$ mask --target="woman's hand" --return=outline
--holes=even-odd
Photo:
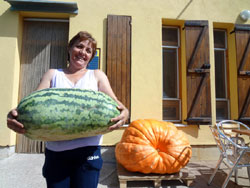
[[[119,106],[117,107],[120,112],[121,112],[120,115],[116,117],[111,119],[111,122],[116,122],[115,124],[109,127],[109,131],[110,129],[111,131],[119,128],[123,125],[124,125],[127,120],[129,116],[129,112],[128,110],[122,103],[118,102]]]
[[[118,110],[120,110],[120,115],[116,117],[111,119],[112,122],[116,122],[115,124],[109,127],[109,130],[113,130],[117,129],[123,125],[127,120],[129,116],[129,112],[127,108],[118,100],[113,91],[110,85],[109,81],[107,77],[103,72],[99,70],[95,70],[95,76],[98,82],[98,86],[99,90],[100,91],[108,95],[118,103]]]
[[[17,133],[22,134],[26,133],[25,132],[25,130],[23,124],[17,121],[16,119],[18,115],[18,113],[16,109],[14,109],[10,111],[7,116],[7,124],[8,128],[9,128]]]

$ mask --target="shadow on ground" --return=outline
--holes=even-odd
[[[45,180],[42,175],[42,167],[44,160],[44,154],[16,154],[16,153],[7,158],[0,159],[0,188],[36,188],[34,187],[42,188],[46,188]],[[221,187],[226,176],[225,166],[222,166],[222,168],[216,175],[210,187],[206,184],[208,180],[213,171],[213,169],[216,165],[217,161],[191,161],[189,164],[190,171],[196,176],[194,180],[189,187],[194,188],[219,188]],[[119,182],[117,174],[116,166],[116,162],[114,152],[114,147],[102,147],[103,167],[101,171],[98,188],[119,188]],[[242,168],[244,169],[239,170],[238,176],[239,185],[234,183],[234,177],[231,178],[228,184],[227,188],[250,188],[250,186],[246,168]],[[153,187],[153,181],[130,181],[126,183],[128,188],[149,188]],[[162,188],[185,188],[187,187],[184,182],[177,180],[171,180],[167,181],[161,181]]]

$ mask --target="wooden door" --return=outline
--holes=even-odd
[[[186,121],[189,123],[200,124],[206,124],[211,122],[211,102],[210,79],[210,73],[209,50],[209,45],[208,22],[206,21],[185,21],[186,45],[186,51],[187,73],[187,112],[188,112]]]
[[[32,92],[36,89],[41,79],[43,74],[50,68],[62,68],[66,67],[67,61],[67,54],[68,32],[68,20],[51,20],[47,19],[43,20],[39,19],[26,19],[23,23],[23,32],[22,47],[21,60],[20,73],[19,96],[19,100],[26,96]],[[40,153],[44,151],[44,143],[39,141],[34,141],[27,138],[21,135],[17,135],[16,152],[33,153]]]
[[[250,122],[250,25],[236,25],[235,29],[236,45],[237,68],[238,72],[238,79],[237,77],[238,85],[238,107],[239,115],[238,120],[249,124]]]
[[[111,86],[118,99],[130,110],[131,94],[131,16],[124,16],[108,15],[107,20],[107,75],[111,84]]]

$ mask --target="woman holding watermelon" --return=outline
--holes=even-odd
[[[100,149],[100,146],[102,142],[102,135],[97,135],[97,136],[64,141],[60,141],[46,142],[45,161],[43,168],[43,175],[46,179],[47,187],[52,188],[67,188],[71,187],[88,188],[96,188],[98,184],[99,173],[102,166],[102,161]],[[110,131],[116,129],[122,126],[126,121],[128,119],[129,113],[127,109],[117,98],[112,90],[107,76],[101,70],[91,70],[87,69],[87,65],[91,61],[95,54],[97,44],[94,38],[87,32],[80,32],[72,38],[68,44],[69,62],[69,66],[65,69],[51,69],[46,72],[42,78],[37,90],[48,88],[76,88],[97,90],[105,93],[114,99],[119,104],[118,108],[121,112],[118,117],[115,117],[110,120],[117,123],[109,127]],[[8,127],[14,131],[21,134],[25,133],[24,126],[16,120],[18,114],[15,109],[8,113],[7,123]]]

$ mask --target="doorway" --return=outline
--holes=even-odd
[[[67,50],[69,27],[69,23],[68,19],[50,19],[30,18],[26,18],[23,22],[23,29],[22,44],[20,72],[19,95],[19,101],[26,96],[35,91],[43,75],[48,69],[53,68],[65,68],[67,65]],[[22,135],[17,135],[16,144],[16,153],[43,153],[45,148],[44,142],[31,140],[26,137]]]

